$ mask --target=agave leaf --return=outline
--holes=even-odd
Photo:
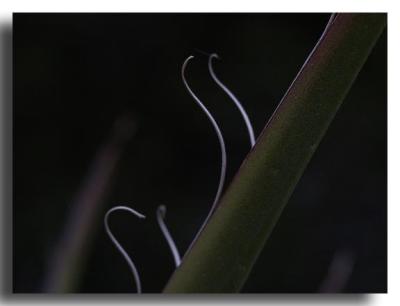
[[[258,139],[256,145],[246,158],[230,186],[221,200],[217,209],[193,247],[185,257],[181,265],[172,276],[165,289],[165,293],[221,293],[238,292],[242,287],[258,255],[262,249],[288,200],[324,134],[386,24],[386,14],[364,13],[366,14],[336,14],[329,22],[325,31],[288,90]]]

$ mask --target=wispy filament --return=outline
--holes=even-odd
[[[156,215],[159,226],[168,244],[174,259],[176,267],[180,266],[181,261],[181,257],[174,241],[164,221],[164,220],[166,213],[166,208],[163,204],[157,208],[157,210]]]
[[[187,254],[192,247],[211,217],[215,210],[222,193],[226,175],[226,170],[227,160],[225,143],[220,129],[217,123],[211,114],[202,102],[194,93],[188,84],[185,75],[185,71],[188,63],[194,56],[189,56],[183,63],[181,71],[181,76],[186,89],[205,114],[211,123],[217,135],[220,147],[221,155],[221,164],[218,188],[212,205],[207,216],[187,250],[185,254]],[[112,241],[119,251],[124,257],[130,268],[134,277],[138,293],[141,293],[141,284],[138,272],[132,260],[111,232],[108,225],[108,218],[111,213],[117,210],[122,210],[127,211],[140,218],[145,218],[145,216],[128,207],[122,206],[117,206],[110,209],[106,214],[104,220],[106,231]],[[219,58],[217,54],[214,53],[209,56],[208,66],[210,74],[213,79],[217,84],[231,99],[239,110],[245,122],[248,132],[251,147],[255,145],[255,140],[253,128],[247,114],[239,100],[235,96],[217,77],[213,69],[212,62],[213,58]],[[163,235],[167,242],[175,262],[177,268],[182,262],[180,254],[172,237],[166,225],[164,220],[166,212],[166,207],[162,205],[157,208],[156,215],[157,221]]]
[[[219,59],[219,56],[215,53],[214,53],[209,56],[208,66],[210,74],[213,79],[217,84],[231,99],[235,104],[239,110],[245,122],[248,131],[250,142],[252,148],[255,144],[255,138],[253,128],[249,118],[245,110],[240,102],[236,97],[218,78],[215,73],[213,69],[212,62],[214,58]]]
[[[206,115],[213,126],[218,138],[220,146],[221,152],[221,166],[219,182],[217,192],[210,210],[207,216],[196,235],[188,249],[185,254],[190,250],[212,215],[215,209],[221,195],[225,179],[226,173],[226,165],[227,161],[225,144],[220,128],[211,114],[200,100],[194,93],[191,89],[186,80],[185,75],[185,70],[188,63],[194,56],[189,56],[184,62],[182,66],[181,73],[182,79],[185,86],[187,90]]]
[[[127,211],[131,213],[139,218],[144,219],[145,217],[144,215],[136,211],[131,208],[124,206],[116,206],[107,211],[104,218],[104,225],[107,233],[109,237],[119,251],[121,253],[128,264],[130,268],[134,278],[138,294],[142,292],[140,279],[139,274],[136,267],[130,257],[126,252],[112,233],[109,227],[108,220],[110,214],[118,210]]]

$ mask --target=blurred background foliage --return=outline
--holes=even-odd
[[[115,214],[111,221],[112,230],[132,256],[139,269],[144,292],[160,292],[174,269],[173,261],[155,221],[155,208],[162,203],[167,206],[167,223],[182,254],[186,250],[210,208],[217,186],[220,159],[217,139],[209,122],[185,91],[179,74],[184,59],[192,54],[196,57],[188,68],[187,75],[193,90],[205,103],[221,126],[227,146],[228,160],[228,184],[250,148],[245,127],[237,110],[222,91],[214,84],[207,71],[207,58],[196,51],[216,52],[223,58],[215,64],[216,73],[243,103],[258,135],[318,39],[330,14],[15,14],[13,26],[14,52],[14,123],[13,284],[15,292],[41,292],[54,250],[61,236],[75,197],[80,190],[99,149],[108,139],[116,120],[122,115],[131,117],[136,128],[133,137],[126,145],[94,223],[94,232],[79,281],[76,285],[78,292],[135,292],[133,280],[127,265],[104,233],[102,215],[111,206],[119,204],[129,205],[148,216],[144,223],[127,214]],[[243,292],[321,292],[337,254],[346,254],[350,272],[342,288],[343,292],[385,292],[387,273],[386,117],[387,113],[387,41],[385,32],[379,40],[305,172],[245,285]]]

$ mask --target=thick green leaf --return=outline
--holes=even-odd
[[[259,138],[256,145],[243,163],[238,173],[222,199],[217,210],[179,268],[174,273],[165,289],[165,293],[221,293],[236,292],[240,290],[303,172],[338,109],[386,24],[386,14],[337,14],[331,22],[287,92]]]

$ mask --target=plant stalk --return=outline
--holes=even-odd
[[[264,245],[271,233],[302,174],[341,104],[385,26],[386,22],[386,14],[377,13],[335,14],[330,20],[325,31],[281,101],[262,133],[253,149],[242,164],[237,174],[219,204],[214,214],[181,265],[172,276],[165,289],[164,293],[230,293],[240,291]]]

